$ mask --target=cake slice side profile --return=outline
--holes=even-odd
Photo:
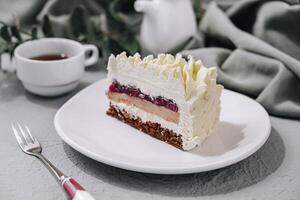
[[[205,140],[218,124],[221,107],[220,106],[220,97],[223,87],[216,83],[217,72],[215,68],[208,68],[204,67],[200,60],[196,61],[191,57],[183,58],[179,53],[175,57],[169,54],[160,54],[158,57],[148,56],[142,59],[138,53],[133,56],[127,56],[125,52],[115,56],[111,54],[108,64],[108,78],[110,84],[106,94],[110,102],[107,114],[116,118],[136,128],[149,135],[183,150],[190,150],[199,145]]]

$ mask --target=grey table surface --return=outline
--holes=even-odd
[[[300,123],[296,120],[271,117],[272,129],[271,135],[264,146],[250,157],[236,164],[220,169],[208,172],[184,175],[162,175],[146,174],[128,171],[108,166],[95,161],[80,154],[64,143],[56,133],[53,122],[56,111],[70,98],[81,89],[94,82],[105,77],[105,71],[97,68],[91,68],[84,76],[79,87],[71,93],[57,98],[43,98],[26,93],[14,74],[0,74],[0,163],[0,200],[54,200],[65,199],[63,192],[55,180],[38,160],[22,153],[18,147],[10,128],[10,122],[19,120],[27,123],[31,128],[44,147],[44,154],[65,173],[73,176],[89,191],[99,200],[154,199],[166,200],[173,199],[213,199],[218,200],[225,199],[238,200],[236,199],[293,200],[300,199]]]

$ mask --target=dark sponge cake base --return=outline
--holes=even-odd
[[[108,111],[107,109],[107,114],[118,119],[135,128],[155,138],[165,142],[179,149],[183,150],[182,145],[182,141],[181,136],[176,135],[173,131],[162,127],[161,126],[160,124],[148,121],[147,122],[143,122],[139,117],[135,117],[133,118],[129,113],[124,110],[121,110],[111,104],[110,103]]]

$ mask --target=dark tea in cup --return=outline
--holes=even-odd
[[[37,56],[36,56],[29,58],[33,60],[46,61],[50,61],[61,60],[66,59],[69,57],[65,54],[45,54]]]

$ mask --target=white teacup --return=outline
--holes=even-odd
[[[99,55],[97,47],[94,45],[83,45],[78,42],[72,40],[60,38],[46,38],[26,42],[18,46],[15,51],[14,54],[15,63],[18,77],[22,82],[25,88],[32,93],[44,96],[54,96],[63,94],[73,89],[77,86],[86,66],[92,65],[96,63]],[[59,55],[63,54],[67,56],[67,58],[59,60],[34,60],[33,57],[44,55],[50,55],[57,54]],[[87,57],[88,52],[90,52],[90,56]]]

